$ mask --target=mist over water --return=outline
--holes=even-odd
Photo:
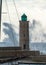
[[[36,43],[31,43],[29,44],[30,50],[35,50],[39,51],[43,54],[46,54],[46,43],[41,43],[43,42],[39,43],[38,42]]]
[[[21,65],[46,65],[46,64],[45,64],[39,63],[41,64],[18,64]],[[11,65],[11,63],[3,63],[5,64],[0,64],[1,65],[9,65],[7,64]],[[14,63],[13,62],[13,64],[14,64]]]

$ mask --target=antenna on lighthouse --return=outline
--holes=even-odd
[[[2,0],[0,0],[0,40],[1,38],[1,19],[2,7]]]

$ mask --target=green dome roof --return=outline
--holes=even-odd
[[[23,21],[27,21],[27,17],[24,13],[21,17],[22,22]]]

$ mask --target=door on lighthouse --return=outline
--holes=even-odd
[[[26,44],[24,44],[24,51],[26,48]]]

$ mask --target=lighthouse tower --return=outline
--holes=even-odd
[[[29,50],[29,21],[27,21],[27,17],[24,13],[21,17],[20,26],[19,36],[20,34],[19,38],[20,37],[19,39],[20,43],[19,41],[20,44],[20,48],[21,46],[22,50]]]

